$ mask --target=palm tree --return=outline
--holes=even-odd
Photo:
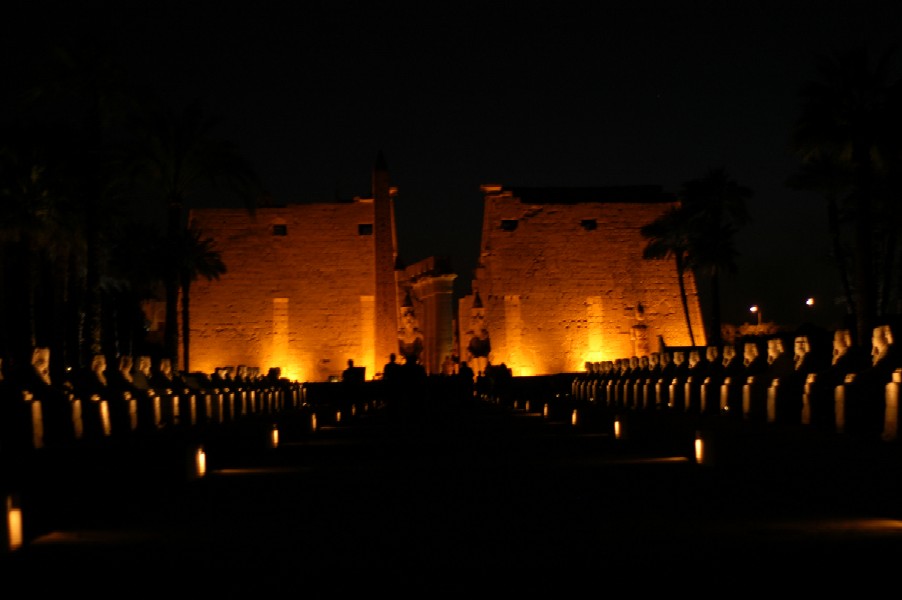
[[[734,242],[735,235],[749,220],[747,202],[752,196],[751,188],[740,185],[731,179],[723,167],[709,170],[704,177],[684,183],[680,196],[681,208],[689,222],[689,249],[688,263],[695,273],[707,275],[710,281],[711,305],[710,338],[716,346],[721,340],[720,274],[733,273],[737,270],[735,259],[738,255]]]
[[[144,354],[158,356],[161,348],[152,348],[145,329],[145,316],[142,303],[149,300],[162,300],[161,290],[165,268],[170,264],[172,252],[168,251],[164,238],[159,228],[137,219],[123,225],[112,240],[112,255],[110,261],[110,275],[105,281],[103,287],[105,298],[119,317],[112,322],[106,335],[107,346],[117,354]]]
[[[792,135],[793,146],[804,167],[812,164],[833,165],[845,180],[838,213],[848,216],[851,231],[852,275],[856,332],[859,344],[871,339],[869,333],[897,291],[897,212],[899,157],[902,140],[902,81],[892,73],[891,63],[896,47],[878,53],[873,61],[869,49],[864,45],[844,52],[818,58],[819,79],[806,84],[801,91],[802,107]]]
[[[202,277],[209,281],[218,280],[220,275],[226,273],[227,269],[221,258],[221,254],[215,248],[215,244],[213,238],[205,238],[195,223],[191,223],[183,233],[180,246],[176,250],[173,259],[177,264],[181,285],[183,368],[185,372],[190,372],[189,352],[190,342],[190,288],[192,283]]]
[[[100,31],[85,32],[81,39],[73,43],[64,43],[48,49],[50,53],[29,72],[34,79],[24,82],[20,97],[22,114],[29,118],[48,120],[62,118],[78,131],[81,138],[79,149],[70,155],[70,160],[80,161],[77,191],[71,198],[79,207],[84,234],[85,248],[83,286],[84,306],[75,312],[86,315],[83,331],[79,328],[80,362],[82,366],[93,356],[102,351],[102,300],[101,283],[105,270],[105,235],[117,217],[116,210],[122,199],[111,192],[108,152],[115,128],[121,123],[124,115],[136,105],[139,94],[127,83],[124,69],[108,51]]]
[[[692,330],[685,287],[685,273],[687,269],[707,275],[711,284],[711,325],[709,338],[718,345],[721,337],[720,296],[720,273],[736,271],[734,236],[749,219],[746,203],[753,193],[750,189],[740,185],[730,178],[723,167],[710,170],[704,177],[684,182],[679,198],[679,204],[670,208],[657,219],[641,228],[640,233],[649,241],[642,252],[645,259],[673,258],[676,263],[680,294],[691,343],[695,345],[694,335]]]
[[[676,267],[681,301],[683,309],[691,345],[695,345],[694,334],[689,312],[688,301],[685,285],[685,273],[689,265],[689,253],[691,246],[691,222],[687,217],[687,213],[678,206],[671,206],[666,212],[652,222],[647,224],[640,229],[641,235],[648,240],[643,252],[643,258],[656,260],[670,258],[674,259]]]
[[[213,137],[213,132],[220,121],[206,117],[199,103],[192,103],[180,114],[157,104],[145,112],[136,126],[137,138],[124,158],[134,182],[141,184],[160,202],[165,214],[165,234],[169,248],[181,248],[188,202],[193,198],[220,186],[237,195],[249,211],[254,209],[259,187],[259,179],[253,167],[229,142]],[[164,351],[175,364],[178,354],[178,297],[181,276],[175,259],[164,274],[166,313],[164,340]]]
[[[0,256],[0,306],[7,317],[3,330],[3,353],[15,363],[27,363],[32,348],[38,345],[61,347],[63,338],[54,321],[62,311],[58,309],[66,292],[68,268],[84,249],[80,217],[73,202],[75,165],[69,158],[74,155],[72,132],[65,127],[29,127],[8,129],[0,133]]]

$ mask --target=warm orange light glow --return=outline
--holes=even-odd
[[[577,409],[572,410],[571,423],[575,427],[578,423],[578,413]]]
[[[205,451],[201,448],[197,448],[195,455],[195,474],[197,477],[201,477],[205,476],[206,472],[206,456]]]
[[[271,433],[271,448],[277,448],[279,444],[279,432],[278,428],[274,426]]]
[[[528,412],[530,411],[530,402],[531,401],[527,400],[525,402],[525,411]]]
[[[705,459],[704,444],[703,440],[700,433],[697,432],[694,445],[695,451],[695,460],[697,464],[703,464]]]
[[[549,415],[549,407],[547,403],[545,403],[543,409],[543,416],[547,418]]]
[[[99,405],[101,422],[103,431],[105,436],[111,436],[111,423],[108,402],[105,400],[101,400]]]
[[[341,422],[341,418],[342,416],[341,411],[336,411],[336,414],[335,419],[336,423],[340,423]]]
[[[71,412],[74,432],[76,439],[81,439],[83,436],[83,418],[81,401],[73,398],[71,406]]]
[[[601,362],[606,359],[602,351],[590,351],[587,352],[583,361],[583,364],[587,363],[592,363]]]
[[[317,429],[317,421],[316,414],[312,412],[311,417],[311,431],[316,433]]]
[[[620,439],[621,437],[621,423],[618,417],[614,421],[613,425],[614,431],[614,435],[615,439]]]
[[[43,448],[43,415],[40,401],[32,401],[31,404],[32,430],[32,443],[34,448]]]
[[[12,497],[8,496],[6,500],[6,517],[8,537],[8,550],[15,551],[23,545],[23,530],[22,513],[20,508],[14,505]]]

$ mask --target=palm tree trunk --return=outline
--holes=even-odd
[[[828,200],[828,226],[831,237],[834,256],[838,267],[844,294],[845,296],[849,314],[856,314],[856,303],[850,280],[849,269],[842,246],[840,233],[839,216],[839,211],[836,198],[831,194]]]
[[[184,372],[189,373],[190,369],[189,355],[190,337],[189,333],[190,329],[189,317],[190,309],[190,279],[185,278],[182,283],[182,334],[183,356],[183,366]]]
[[[166,267],[165,279],[164,283],[166,298],[166,314],[164,334],[164,343],[165,351],[174,364],[178,364],[179,333],[178,328],[178,304],[180,277],[175,261],[175,256],[178,250],[180,238],[182,234],[182,204],[179,199],[170,197],[168,201],[167,229],[166,234],[169,251],[169,263]]]
[[[719,270],[715,267],[710,279],[711,307],[712,311],[710,340],[709,344],[717,346],[721,345],[721,307],[719,285]]]
[[[681,302],[683,307],[684,314],[690,339],[690,345],[695,347],[695,342],[689,311],[687,293],[686,293],[684,277],[685,266],[682,256],[678,254],[676,258],[676,263]]]
[[[873,255],[872,207],[870,158],[865,149],[858,145],[853,159],[857,165],[856,172],[858,195],[856,202],[855,229],[856,257],[856,285],[858,297],[857,310],[857,323],[858,345],[866,346],[870,341],[870,336],[876,320],[876,300]]]

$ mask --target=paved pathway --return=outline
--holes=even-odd
[[[775,586],[827,591],[845,583],[881,588],[887,581],[897,590],[902,561],[902,462],[897,445],[855,443],[835,437],[797,436],[721,422],[709,430],[718,460],[703,466],[691,459],[693,430],[710,424],[664,417],[636,416],[625,422],[631,434],[615,440],[606,426],[583,428],[488,404],[404,420],[371,413],[310,435],[288,415],[281,416],[279,447],[266,449],[260,428],[224,435],[208,444],[209,473],[201,479],[185,481],[179,466],[184,450],[122,451],[116,456],[54,458],[28,499],[41,513],[40,537],[10,555],[0,557],[1,580],[20,578],[40,586],[76,587],[97,597],[192,590],[227,597],[270,591],[302,597],[350,597],[360,592],[392,597],[482,597],[492,594],[562,597],[659,591],[722,595],[730,590],[774,592]]]

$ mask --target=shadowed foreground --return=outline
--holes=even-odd
[[[899,586],[896,574],[902,565],[902,490],[898,446],[793,434],[721,421],[711,438],[717,446],[717,462],[701,466],[692,459],[692,424],[675,415],[637,415],[627,424],[632,434],[616,440],[605,427],[581,428],[495,405],[483,404],[406,417],[376,412],[309,434],[288,415],[282,417],[280,445],[265,449],[250,432],[236,431],[208,443],[209,471],[204,478],[187,481],[177,467],[184,454],[170,446],[125,449],[115,454],[59,456],[41,466],[43,473],[26,500],[38,507],[40,536],[0,561],[4,581],[22,578],[45,591],[56,587],[102,597],[136,593],[193,591],[225,595],[272,591],[300,596],[345,597],[358,591],[416,598],[443,596],[631,594],[646,591],[692,591],[703,595],[784,589],[829,590],[845,584],[867,589]]]

